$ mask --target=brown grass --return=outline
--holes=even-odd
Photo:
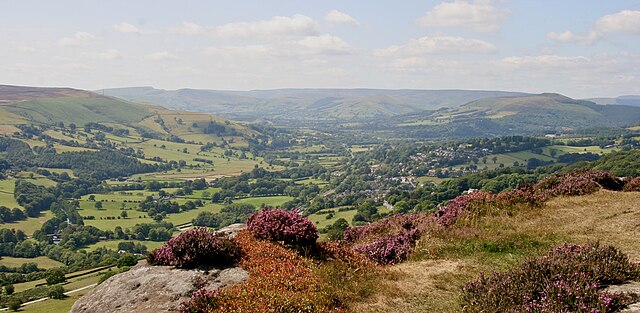
[[[627,192],[600,191],[588,196],[554,198],[540,209],[524,209],[514,216],[487,217],[479,221],[460,223],[446,232],[431,234],[421,240],[412,261],[390,267],[389,270],[396,273],[393,279],[386,279],[381,292],[356,306],[354,312],[460,312],[462,308],[460,298],[461,287],[482,272],[501,271],[518,263],[527,257],[545,254],[550,248],[566,242],[584,243],[598,241],[602,244],[615,246],[623,251],[635,262],[640,262],[640,192]],[[496,251],[495,247],[504,248]]]

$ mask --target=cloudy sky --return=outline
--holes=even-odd
[[[368,0],[278,1],[253,0],[219,1],[55,1],[5,0],[0,2],[0,84],[44,86],[67,86],[86,89],[133,86],[152,86],[165,89],[194,88],[245,90],[295,87],[356,88],[483,89],[534,92],[558,92],[573,97],[613,96],[640,93],[640,1],[565,0],[459,1]]]

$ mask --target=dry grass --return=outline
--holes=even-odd
[[[462,286],[483,272],[502,271],[527,257],[546,253],[550,248],[568,241],[578,243],[599,241],[602,245],[615,245],[636,262],[640,261],[640,193],[601,191],[591,195],[575,197],[564,197],[553,199],[540,209],[525,209],[515,216],[488,217],[468,225],[458,225],[444,233],[432,234],[419,242],[414,260],[390,267],[389,270],[396,273],[393,279],[386,279],[380,292],[363,303],[358,304],[353,312],[461,312],[460,290]]]

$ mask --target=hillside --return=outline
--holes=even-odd
[[[399,118],[400,126],[413,126],[413,129],[408,129],[409,133],[436,136],[447,134],[458,137],[517,134],[526,134],[561,133],[575,130],[604,127],[617,127],[637,124],[640,119],[640,108],[636,107],[620,105],[599,105],[589,101],[572,99],[558,94],[540,94],[523,96],[492,98],[482,99],[470,102],[457,108],[433,112],[415,116],[409,116],[404,120]]]
[[[253,119],[262,117],[284,119],[362,119],[392,116],[447,107],[456,107],[473,100],[492,97],[523,95],[522,93],[494,91],[452,90],[393,90],[371,89],[288,89],[237,91],[199,90],[193,89],[163,90],[150,87],[106,89],[104,94],[132,101],[156,104],[175,109],[187,109],[218,114],[236,118]]]
[[[205,141],[205,137],[210,137],[214,142],[216,135],[204,136],[202,129],[192,129],[196,123],[199,127],[205,127],[210,121],[234,130],[239,135],[250,135],[255,133],[244,126],[230,123],[221,118],[207,114],[169,110],[158,106],[140,104],[87,91],[68,88],[48,88],[13,86],[1,85],[0,90],[0,133],[9,134],[16,130],[15,125],[26,124],[34,124],[55,125],[61,122],[68,124],[73,123],[80,127],[88,123],[103,123],[120,128],[126,128],[140,129],[163,136],[175,135],[186,140]]]
[[[597,98],[585,99],[591,101],[597,104],[604,105],[621,105],[636,106],[640,106],[640,95],[629,95],[623,96],[612,98]]]
[[[461,287],[469,281],[476,278],[483,272],[502,271],[533,255],[541,255],[553,247],[568,242],[582,243],[599,241],[603,245],[614,245],[628,255],[633,262],[640,262],[640,243],[636,240],[640,235],[637,223],[640,218],[640,198],[638,193],[626,193],[607,191],[600,191],[590,195],[554,198],[542,208],[523,208],[520,213],[513,216],[503,215],[483,218],[473,225],[460,225],[444,234],[434,236],[420,243],[418,248],[420,252],[409,261],[391,267],[393,279],[388,279],[383,283],[382,292],[365,302],[358,304],[355,311],[368,312],[461,312]]]

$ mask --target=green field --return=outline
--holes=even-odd
[[[0,181],[0,206],[5,206],[11,208],[22,208],[15,200],[14,195],[15,179],[5,179]]]
[[[258,208],[260,208],[263,204],[269,206],[277,207],[289,201],[293,200],[293,198],[288,196],[272,196],[270,197],[256,197],[233,200],[234,203],[247,203],[252,204]]]
[[[150,251],[163,245],[165,242],[146,241],[134,240],[109,240],[107,241],[101,241],[97,243],[90,245],[85,248],[88,251],[93,251],[101,247],[102,247],[116,251],[118,251],[118,245],[120,242],[131,241],[145,245],[149,251]]]
[[[53,217],[53,213],[50,211],[45,211],[40,213],[40,216],[36,218],[28,218],[25,220],[16,222],[1,224],[0,223],[1,227],[6,228],[20,230],[24,232],[28,235],[32,235],[35,231],[40,229],[45,222]]]
[[[333,224],[337,219],[344,218],[351,226],[353,215],[354,217],[357,212],[355,209],[347,211],[338,212],[338,209],[344,207],[337,207],[332,209],[322,210],[323,211],[330,211],[334,212],[334,217],[330,219],[327,219],[328,214],[319,214],[315,213],[308,216],[309,220],[310,220],[315,224],[318,229],[321,229],[325,227]]]
[[[63,267],[64,264],[54,260],[48,258],[44,256],[33,258],[21,258],[4,256],[0,260],[0,264],[9,267],[20,267],[24,263],[33,263],[37,264],[39,268],[44,269],[59,267]]]

